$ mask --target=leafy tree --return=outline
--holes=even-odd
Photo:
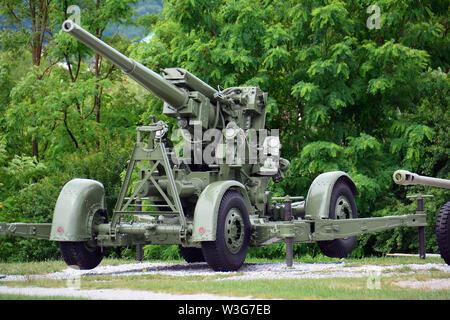
[[[20,137],[8,135],[13,149],[20,149],[28,141],[32,140],[32,154],[39,162],[49,153],[52,157],[64,150],[72,150],[84,146],[96,145],[99,135],[102,105],[113,100],[103,89],[111,85],[110,79],[119,80],[120,74],[114,66],[104,61],[100,56],[95,54],[92,68],[90,68],[93,52],[61,30],[61,24],[67,17],[68,1],[6,1],[0,12],[6,15],[12,25],[20,27],[6,30],[3,35],[10,38],[27,39],[19,49],[26,52],[28,44],[31,48],[32,57],[28,72],[11,90],[10,95],[11,99],[9,108],[5,111],[6,124],[10,131],[20,132]],[[89,1],[85,0],[76,2],[82,9],[81,20],[82,25],[101,39],[107,27],[117,23],[131,23],[135,0],[123,1]],[[126,47],[129,43],[117,34],[104,40],[117,47]],[[125,101],[135,102],[132,95]],[[31,26],[26,22],[31,19]]]
[[[63,185],[75,176],[96,179],[105,183],[108,203],[111,207],[120,185],[119,178],[131,145],[129,138],[135,131],[134,127],[141,122],[140,116],[145,107],[138,99],[135,87],[115,68],[61,30],[61,24],[67,17],[68,1],[30,1],[26,2],[20,1],[6,1],[0,5],[0,12],[4,15],[7,28],[2,29],[0,40],[2,51],[0,57],[0,99],[1,124],[0,133],[1,147],[0,176],[1,180],[0,215],[2,221],[51,222],[55,202]],[[105,30],[116,23],[132,23],[135,1],[86,1],[75,2],[82,8],[81,24],[106,42],[125,50],[131,41],[118,34],[107,37],[102,36]],[[18,240],[10,237],[2,241],[2,247],[12,247],[1,258],[19,256],[13,253]],[[35,259],[56,255],[50,253],[32,254],[25,248],[26,253],[20,259]],[[42,27],[35,27],[30,18],[34,13]],[[21,239],[21,247],[26,243],[36,243],[28,239]],[[39,43],[35,42],[37,36],[41,37]],[[119,85],[113,87],[112,80]],[[74,170],[73,164],[78,166],[78,170]]]

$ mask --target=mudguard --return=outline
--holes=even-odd
[[[230,180],[219,181],[209,184],[201,193],[195,208],[193,225],[192,238],[191,238],[193,242],[211,241],[216,241],[216,230],[217,226],[218,210],[223,196],[227,190],[232,189],[241,192],[247,204],[249,215],[253,212],[253,210],[244,185],[238,181]]]
[[[306,200],[305,209],[305,216],[310,216],[312,219],[329,218],[329,211],[331,195],[335,183],[339,180],[345,181],[349,186],[355,196],[359,195],[359,192],[353,180],[343,171],[334,171],[321,174],[315,178],[309,189]]]
[[[64,186],[57,200],[54,212],[50,236],[50,240],[55,241],[85,241],[92,239],[91,221],[96,211],[105,209],[105,198],[104,200],[105,191],[103,185],[99,182],[94,180],[77,178],[70,181]]]

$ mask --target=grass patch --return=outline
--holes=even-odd
[[[445,263],[443,259],[439,257],[427,257],[426,259],[422,259],[418,257],[367,257],[359,259],[352,258],[344,259],[340,259],[340,261],[344,261],[348,267],[368,265],[384,266],[404,264],[423,264],[432,263],[443,264]]]
[[[0,263],[0,274],[9,275],[30,275],[43,274],[55,272],[63,270],[67,268],[67,266],[64,261],[60,260],[56,260],[52,261],[29,262],[25,263],[17,262],[12,262]]]
[[[159,291],[170,293],[182,293],[186,294],[207,293],[230,296],[251,296],[266,299],[288,299],[292,300],[305,299],[391,299],[395,300],[422,299],[450,299],[450,293],[443,290],[429,291],[414,289],[403,289],[392,284],[393,280],[381,278],[381,289],[367,289],[367,278],[339,278],[317,279],[285,279],[241,280],[237,281],[231,280],[214,281],[209,279],[201,279],[194,281],[187,281],[182,278],[167,276],[154,277],[150,276],[143,278],[122,277],[111,283],[98,283],[88,282],[84,284],[86,289],[120,288],[127,289]],[[395,281],[400,280],[396,277]]]
[[[226,278],[242,274],[241,272],[234,272],[229,274],[177,276],[161,274],[153,274],[110,276],[106,275],[92,276],[81,276],[81,289],[121,289],[144,290],[169,293],[186,294],[206,293],[230,296],[249,296],[265,299],[287,299],[291,300],[308,299],[353,299],[412,300],[422,299],[441,300],[450,300],[450,290],[430,290],[401,288],[393,283],[398,281],[415,279],[419,280],[442,279],[448,279],[449,275],[436,268],[432,268],[425,272],[410,274],[414,270],[406,265],[393,271],[397,276],[388,276],[383,272],[380,277],[381,289],[369,289],[367,277],[357,278],[287,279],[230,280]],[[48,261],[28,263],[6,263],[0,264],[0,274],[12,274],[31,275],[49,273],[63,270],[67,268],[63,261]],[[391,257],[377,258],[373,257],[360,259],[328,259],[322,263],[339,262],[346,261],[346,266],[376,265],[383,266],[422,263],[443,263],[443,259],[432,257],[423,260],[417,257]],[[0,281],[0,285],[20,287],[67,287],[67,280],[41,279],[33,279],[27,276],[25,281]],[[136,262],[131,260],[105,259],[101,265],[118,265]],[[252,263],[277,262],[273,260],[259,259],[247,259],[245,263]],[[58,299],[61,297],[30,297],[22,296],[24,300],[37,299]],[[0,295],[0,299],[17,299],[10,295]],[[296,258],[295,262],[306,262]]]
[[[368,265],[366,264],[374,265],[383,266],[403,264],[417,264],[436,263],[440,264],[445,263],[443,259],[439,257],[428,257],[425,259],[421,259],[418,257],[379,257],[349,258],[342,259],[336,258],[330,258],[320,254],[313,257],[309,255],[302,256],[294,259],[294,262],[301,263],[345,263],[345,265],[350,267]],[[282,258],[278,259],[250,258],[248,258],[244,261],[247,263],[262,263],[281,262],[285,262],[286,260]]]
[[[79,297],[81,298],[75,297],[55,296],[30,296],[26,295],[6,294],[0,294],[0,300],[88,300],[90,299]]]
[[[69,268],[65,262],[61,258],[61,260],[42,261],[36,262],[10,262],[0,263],[0,274],[7,275],[35,275],[44,274],[62,271]],[[106,258],[101,262],[100,266],[104,266],[108,265],[112,266],[124,264],[135,263],[139,263],[135,260],[117,259]]]
[[[409,276],[380,277],[380,289],[369,289],[367,277],[357,278],[294,279],[227,280],[225,276],[188,276],[182,277],[158,274],[152,275],[130,276],[121,276],[113,277],[109,276],[81,277],[81,289],[85,290],[102,289],[121,289],[144,290],[177,294],[189,294],[206,293],[229,296],[250,296],[263,299],[286,299],[290,300],[331,299],[350,299],[415,300],[450,300],[450,292],[446,290],[407,289],[396,286],[393,282],[415,279],[424,281],[439,278],[448,278],[448,274],[440,272],[433,272],[429,274],[425,274]],[[24,287],[28,286],[39,287],[65,287],[67,283],[63,280],[34,279],[29,281],[0,282],[1,285]]]

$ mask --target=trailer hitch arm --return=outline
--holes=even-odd
[[[10,235],[43,239],[49,240],[50,236],[51,228],[51,223],[0,223],[0,235]]]

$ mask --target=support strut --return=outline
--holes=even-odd
[[[426,258],[426,246],[425,231],[425,227],[423,226],[419,226],[418,228],[419,250],[419,256],[422,260]],[[425,213],[424,206],[424,198],[429,198],[433,197],[433,195],[429,195],[417,194],[418,195],[407,196],[407,198],[411,198],[416,199],[417,203],[417,213],[419,214],[423,214]]]

